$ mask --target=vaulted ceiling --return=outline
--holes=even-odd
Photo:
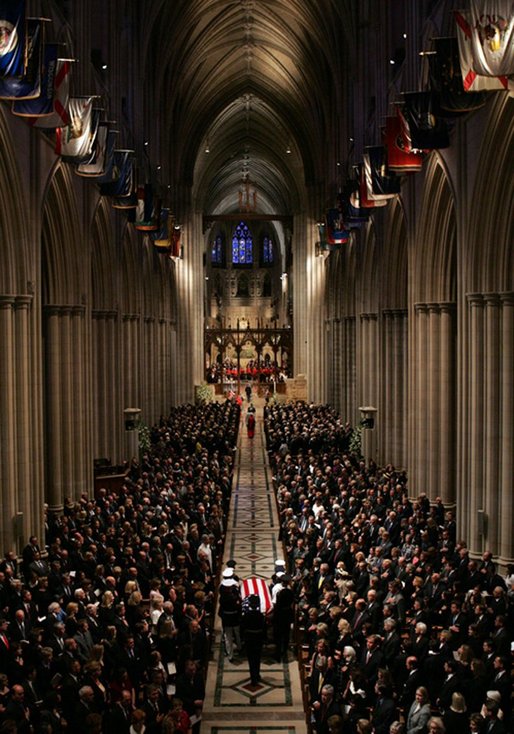
[[[193,187],[196,205],[206,213],[237,211],[238,192],[243,176],[247,175],[258,191],[258,211],[292,213],[300,207],[305,184],[315,184],[324,178],[325,162],[336,145],[339,126],[338,116],[344,108],[345,82],[349,77],[348,60],[353,54],[355,0],[164,0],[150,4],[154,14],[144,19],[151,32],[147,33],[146,72],[154,81],[156,94],[160,100],[160,126],[161,148],[169,151],[169,168],[175,178]]]

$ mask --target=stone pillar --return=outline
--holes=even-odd
[[[501,418],[499,373],[500,369],[500,313],[501,302],[497,294],[488,294],[484,296],[485,310],[484,377],[485,396],[484,415],[484,428],[485,432],[483,450],[485,460],[484,469],[484,508],[486,520],[485,531],[485,547],[497,555],[498,551],[498,525],[500,502],[499,472],[500,452],[500,436]]]
[[[394,418],[394,405],[393,403],[395,375],[395,359],[393,342],[394,322],[393,312],[388,309],[382,311],[382,328],[383,332],[382,345],[382,364],[380,384],[383,398],[382,403],[381,419],[382,427],[380,434],[380,442],[381,446],[380,457],[380,461],[382,464],[393,460],[393,453],[392,449],[393,441],[393,432],[395,423]]]
[[[430,303],[428,307],[428,357],[426,366],[428,387],[428,410],[425,417],[428,432],[427,453],[427,484],[425,488],[430,499],[434,500],[439,493],[440,487],[439,458],[441,424],[440,417],[440,362],[441,358],[440,351],[440,316],[438,304]]]
[[[379,369],[378,363],[379,359],[377,344],[377,313],[364,313],[360,315],[361,323],[361,332],[359,361],[360,367],[360,382],[359,401],[365,404],[374,405],[377,403],[377,385]]]
[[[2,548],[8,549],[13,546],[15,531],[16,494],[17,480],[16,464],[14,448],[16,444],[16,417],[15,394],[16,379],[15,372],[15,348],[14,311],[15,297],[11,295],[0,295],[0,342],[2,350],[2,357],[0,361],[0,486],[2,503],[1,524],[1,536]]]
[[[469,376],[469,424],[468,428],[470,439],[470,479],[469,483],[470,513],[469,532],[471,552],[477,554],[483,551],[483,538],[478,517],[478,513],[483,511],[484,451],[484,398],[483,394],[484,364],[484,341],[483,337],[484,327],[484,302],[481,294],[469,294],[467,298],[470,312],[468,342],[470,349]]]
[[[110,458],[105,455],[106,449],[105,409],[107,398],[107,381],[105,311],[101,310],[95,310],[92,314],[93,334],[92,338],[93,342],[94,366],[93,375],[94,415],[94,447],[93,449],[94,459],[105,458]]]
[[[111,310],[106,313],[106,334],[107,388],[108,395],[107,428],[108,433],[106,445],[109,455],[114,463],[118,463],[120,455],[120,439],[119,418],[121,406],[121,397],[123,389],[123,366],[118,357],[119,350],[118,331],[118,311]]]
[[[72,377],[72,393],[74,397],[73,404],[74,440],[75,494],[78,499],[83,493],[92,493],[93,474],[90,466],[91,452],[89,429],[90,411],[88,402],[90,374],[86,361],[85,336],[85,306],[74,306],[71,311],[71,339],[74,358],[74,367]]]
[[[514,391],[513,386],[514,364],[514,348],[512,336],[514,332],[514,293],[506,293],[500,295],[502,306],[501,341],[501,361],[498,365],[501,388],[501,452],[500,461],[501,469],[499,481],[500,485],[500,497],[496,510],[500,515],[499,540],[499,550],[500,562],[504,565],[514,562],[514,496],[512,486],[512,479],[514,475],[513,447],[514,443]]]
[[[122,339],[124,379],[124,388],[122,398],[124,405],[140,404],[141,400],[140,389],[140,371],[139,362],[140,358],[139,337],[139,326],[140,318],[138,314],[124,314],[122,318]]]
[[[62,350],[61,335],[61,307],[53,305],[45,307],[47,343],[46,356],[46,434],[48,438],[46,449],[47,465],[48,469],[47,502],[50,513],[62,513],[63,505],[64,485],[62,467],[62,428],[61,424],[62,404],[62,371],[61,354]]]
[[[71,306],[62,306],[60,312],[61,374],[60,388],[61,392],[61,408],[60,429],[62,433],[61,450],[63,493],[64,497],[74,497],[74,435],[73,431],[74,413],[76,409],[75,396],[73,392],[73,378],[74,358],[72,351],[71,326]]]
[[[426,304],[415,304],[415,324],[414,329],[416,337],[416,342],[414,346],[413,364],[415,364],[414,370],[415,398],[412,430],[413,452],[410,458],[410,464],[413,474],[413,486],[414,494],[418,495],[427,490],[428,478],[427,456],[428,436],[427,416],[428,412],[428,309]]]
[[[32,464],[34,453],[32,445],[32,424],[30,386],[30,359],[29,316],[31,305],[33,300],[31,295],[16,296],[14,307],[15,335],[15,360],[16,368],[15,372],[16,386],[16,438],[17,480],[16,485],[17,505],[20,521],[16,524],[17,542],[17,551],[20,552],[24,539],[28,538],[37,524],[34,510],[32,472]]]
[[[439,488],[437,492],[445,505],[453,509],[456,501],[455,490],[456,434],[455,396],[456,386],[456,368],[453,320],[455,309],[455,305],[451,303],[440,303],[439,307],[440,311],[440,375],[439,394],[440,434],[438,463],[439,469]]]
[[[357,409],[358,405],[357,392],[357,349],[356,320],[355,316],[351,316],[345,319],[346,368],[347,376],[347,386],[346,419],[354,425],[358,418]]]

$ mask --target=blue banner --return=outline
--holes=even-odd
[[[22,77],[25,72],[25,4],[24,0],[0,0],[0,77]]]

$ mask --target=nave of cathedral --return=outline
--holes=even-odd
[[[175,407],[203,397],[243,391],[250,369],[255,390],[285,402],[296,399],[331,405],[350,426],[359,427],[365,460],[407,472],[409,497],[425,496],[455,513],[458,533],[474,559],[489,551],[501,570],[514,563],[513,444],[514,426],[513,151],[512,45],[509,3],[442,0],[367,0],[143,0],[137,4],[120,0],[19,0],[3,3],[0,66],[0,468],[2,553],[20,553],[31,535],[44,538],[49,519],[62,516],[67,503],[94,496],[100,474],[119,477],[138,453],[138,438]],[[44,41],[35,73],[16,76],[9,65],[16,55],[14,27],[37,63],[36,40]],[[477,68],[466,56],[483,24],[484,48],[499,67]],[[39,71],[51,106],[35,90],[23,101],[20,89],[34,87]],[[52,52],[59,74],[47,76]]]

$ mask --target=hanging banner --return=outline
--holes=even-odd
[[[487,95],[483,92],[465,92],[459,57],[459,49],[457,37],[444,37],[433,39],[435,53],[428,56],[429,62],[430,85],[432,90],[438,93],[438,115],[453,116],[465,113],[481,108],[486,103]]]
[[[0,0],[0,77],[22,77],[25,72],[25,0]]]
[[[326,213],[326,240],[328,244],[337,245],[347,244],[350,237],[350,233],[348,229],[346,229],[342,210],[338,208],[328,209]]]
[[[514,6],[511,0],[470,0],[467,16],[471,29],[471,35],[470,40],[474,71],[479,75],[495,77],[514,75]]]
[[[402,133],[402,124],[398,113],[393,116],[387,116],[384,134],[384,142],[387,153],[387,167],[391,172],[402,173],[416,172],[421,170],[423,163],[424,157],[422,153],[409,151],[405,150],[404,139]]]
[[[69,100],[68,109],[70,120],[68,125],[56,128],[56,138],[55,153],[68,162],[78,162],[88,158],[91,154],[95,132],[94,127],[95,120],[93,114],[93,97],[82,98],[78,97]]]
[[[11,110],[13,114],[24,117],[47,116],[53,114],[54,90],[55,77],[58,58],[58,44],[51,44],[45,43],[42,55],[42,66],[40,76],[40,86],[38,96],[27,100],[17,100],[13,102]]]
[[[24,99],[30,100],[38,97],[41,90],[42,58],[44,27],[43,22],[38,18],[27,19],[26,27],[24,56],[25,60],[25,69],[22,76],[10,75],[0,76],[0,98],[9,100]]]
[[[404,119],[402,123],[405,147],[408,152],[412,150],[424,150],[443,149],[449,147],[449,137],[448,130],[445,120],[437,117],[434,108],[434,93],[429,91],[403,93],[403,105],[400,110]],[[408,133],[404,130],[408,127]]]
[[[99,122],[96,127],[96,134],[93,143],[91,157],[86,161],[77,165],[76,169],[76,173],[81,176],[87,177],[96,178],[104,174],[106,161],[106,150],[109,127],[109,122]]]
[[[474,31],[471,16],[468,11],[463,10],[461,11],[454,11],[454,16],[456,23],[459,52],[459,57],[464,88],[465,92],[494,91],[502,90],[507,91],[512,90],[513,82],[505,75],[501,75],[489,76],[478,73],[475,68],[475,59],[473,54],[474,44]]]

